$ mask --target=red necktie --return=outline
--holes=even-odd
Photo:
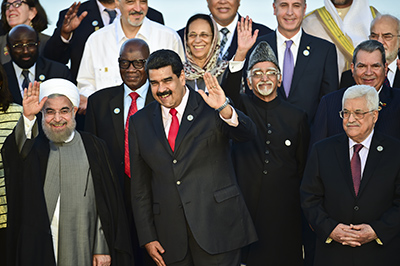
[[[179,121],[176,115],[177,113],[176,109],[175,108],[171,108],[169,112],[172,116],[171,126],[170,127],[168,135],[168,141],[172,151],[174,151],[175,145],[176,136],[177,136],[179,129]]]
[[[363,145],[361,144],[356,144],[352,147],[354,148],[354,152],[351,161],[351,165],[352,177],[353,181],[354,189],[356,196],[357,196],[359,190],[361,179],[361,162],[359,154],[359,151],[362,149]]]
[[[129,120],[130,116],[137,112],[137,105],[136,101],[139,96],[139,94],[135,92],[132,92],[128,95],[132,98],[132,102],[129,109],[127,118],[125,126],[125,155],[124,160],[125,164],[125,174],[126,174],[130,177],[131,177],[130,168],[129,149],[128,137],[129,125]]]

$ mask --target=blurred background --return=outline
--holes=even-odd
[[[197,13],[204,13],[209,14],[206,0],[148,0],[148,5],[163,13],[166,26],[170,27],[175,30],[179,30],[185,26],[188,19],[193,15]],[[241,4],[239,8],[239,13],[243,16],[249,15],[255,22],[263,24],[273,29],[275,29],[277,25],[272,6],[273,0],[241,0]],[[40,2],[45,9],[49,19],[50,24],[48,29],[43,32],[51,36],[53,32],[58,19],[59,11],[68,7],[75,1],[71,0],[40,0]],[[388,13],[397,17],[400,18],[399,0],[369,0],[370,4],[376,8],[381,13]],[[307,0],[307,13],[315,9],[323,6],[323,0]]]

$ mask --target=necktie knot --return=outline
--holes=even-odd
[[[111,24],[114,20],[116,17],[117,12],[115,10],[111,10],[105,9],[105,11],[109,14],[110,18],[109,24]]]
[[[286,43],[286,49],[290,49],[292,44],[293,44],[293,41],[292,40],[288,40],[284,42]]]
[[[174,108],[171,108],[169,112],[172,116],[176,116],[177,112],[178,111]]]
[[[140,95],[136,92],[132,92],[128,95],[132,98],[132,101],[136,101],[139,96]]]
[[[29,70],[25,69],[22,70],[22,74],[26,80],[27,77],[28,79],[29,77]]]
[[[354,150],[355,151],[353,152],[358,154],[359,152],[363,147],[363,145],[361,144],[355,144],[353,147]]]
[[[229,30],[228,29],[224,27],[224,29],[223,27],[220,31],[225,37],[229,32]]]

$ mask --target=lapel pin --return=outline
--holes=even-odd
[[[120,108],[115,108],[114,111],[115,114],[119,114],[120,112]]]
[[[310,53],[309,50],[304,50],[303,53],[304,56],[309,56]]]
[[[8,48],[6,47],[4,47],[4,55],[7,55],[5,56],[9,55]]]
[[[92,21],[92,26],[98,26],[98,24],[99,24],[97,20],[93,20],[95,21]]]
[[[39,77],[40,82],[41,81],[44,81],[45,79],[45,77],[42,73]]]
[[[290,145],[291,147],[291,141],[289,140],[285,140],[285,145],[289,147]]]
[[[188,115],[187,118],[188,121],[192,121],[194,117],[192,116],[194,115]]]
[[[383,152],[383,147],[382,146],[378,146],[377,149],[377,151],[381,152],[382,150]]]

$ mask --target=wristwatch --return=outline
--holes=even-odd
[[[214,109],[218,112],[219,112],[223,110],[230,102],[229,98],[226,97],[226,99],[223,105],[221,106],[217,109]]]

